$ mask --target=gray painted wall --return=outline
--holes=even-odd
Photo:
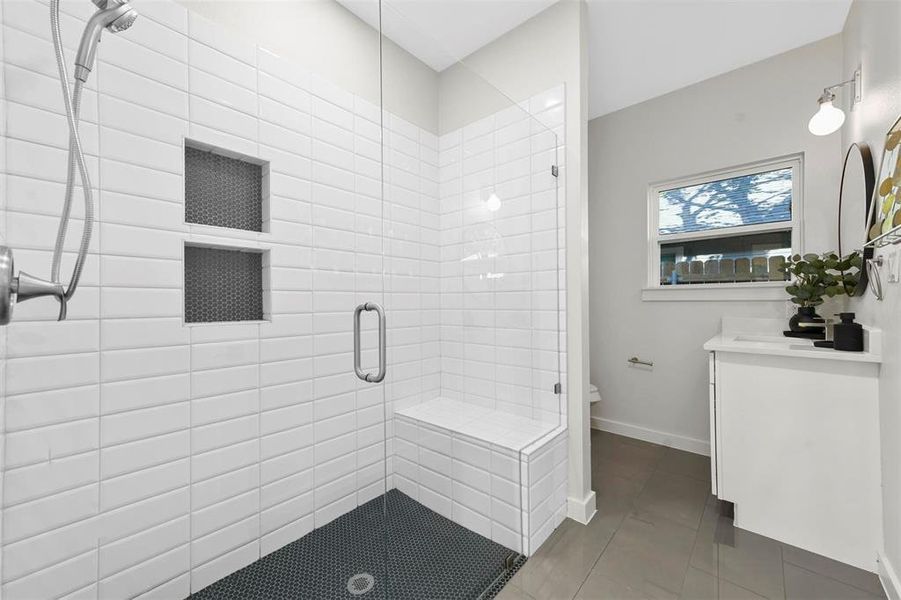
[[[833,248],[840,159],[840,136],[814,137],[806,129],[823,87],[841,80],[841,38],[835,36],[596,119],[589,122],[589,183],[591,354],[591,379],[599,386],[603,401],[592,409],[593,424],[602,419],[624,424],[631,433],[701,452],[708,442],[708,387],[707,356],[701,345],[717,332],[723,315],[784,318],[787,306],[782,301],[716,302],[670,301],[641,301],[641,291],[647,280],[647,196],[649,184],[803,151],[805,167],[804,220],[806,251],[824,251]],[[634,354],[655,362],[653,370],[631,368],[625,360]]]

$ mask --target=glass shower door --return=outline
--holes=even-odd
[[[553,530],[562,517],[566,471],[558,463],[560,439],[556,439],[553,467],[536,490],[547,501],[530,505],[530,462],[548,449],[540,443],[561,434],[559,353],[558,236],[561,223],[557,199],[557,134],[529,111],[562,125],[563,89],[540,90],[515,103],[467,64],[448,54],[426,25],[414,19],[417,2],[381,2],[384,275],[388,368],[385,386],[389,446],[386,539],[389,598],[490,598],[512,577],[540,536]]]

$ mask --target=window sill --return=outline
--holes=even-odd
[[[642,289],[641,297],[642,301],[706,301],[715,302],[742,301],[786,301],[790,298],[784,288],[788,283],[781,282],[769,282],[740,284],[717,284],[707,285],[703,284],[691,285],[651,287]]]

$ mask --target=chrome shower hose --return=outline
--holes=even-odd
[[[69,131],[68,163],[65,196],[53,256],[51,278],[52,282],[59,282],[59,272],[71,214],[71,206],[74,189],[75,169],[79,171],[82,184],[84,200],[84,225],[78,253],[69,283],[65,291],[65,297],[67,301],[72,298],[80,280],[89,248],[94,222],[94,209],[92,187],[78,128],[83,81],[76,80],[70,96],[68,75],[61,38],[59,18],[59,0],[50,0],[51,31]]]

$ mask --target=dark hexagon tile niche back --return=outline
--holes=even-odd
[[[263,169],[261,165],[225,156],[206,150],[185,146],[185,222],[262,232]]]
[[[192,323],[225,322],[263,320],[262,253],[258,252],[193,246],[184,246],[185,306],[185,322]]]

